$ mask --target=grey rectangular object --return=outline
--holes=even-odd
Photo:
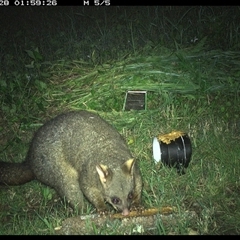
[[[124,104],[123,109],[123,110],[127,111],[132,110],[146,110],[147,102],[147,91],[138,91],[130,90],[126,92]]]

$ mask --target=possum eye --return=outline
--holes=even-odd
[[[130,199],[130,201],[133,197],[133,191],[131,191],[128,195],[128,199]]]
[[[121,200],[117,197],[113,197],[112,199],[111,197],[111,202],[114,204],[119,204]]]

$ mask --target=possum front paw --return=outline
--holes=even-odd
[[[109,211],[106,209],[97,209],[97,212],[100,216],[104,216],[109,214]]]
[[[144,211],[145,207],[141,205],[132,205],[130,209],[130,211],[138,211],[136,212],[142,213]]]

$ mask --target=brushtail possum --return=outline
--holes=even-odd
[[[123,138],[118,131],[98,115],[87,111],[82,110],[65,113],[54,118],[42,126],[35,134],[31,142],[25,161],[21,163],[12,163],[0,162],[0,184],[11,185],[19,185],[35,179],[55,189],[61,197],[66,199],[73,208],[77,207],[82,210],[84,196],[95,206],[98,211],[102,212],[106,211],[106,207],[105,202],[110,203],[116,210],[121,211],[123,215],[128,215],[131,207],[141,205],[142,180],[139,168],[136,161],[132,156]]]

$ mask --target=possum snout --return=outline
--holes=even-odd
[[[122,215],[125,216],[129,215],[130,212],[128,208],[125,208],[124,210],[123,208]]]

